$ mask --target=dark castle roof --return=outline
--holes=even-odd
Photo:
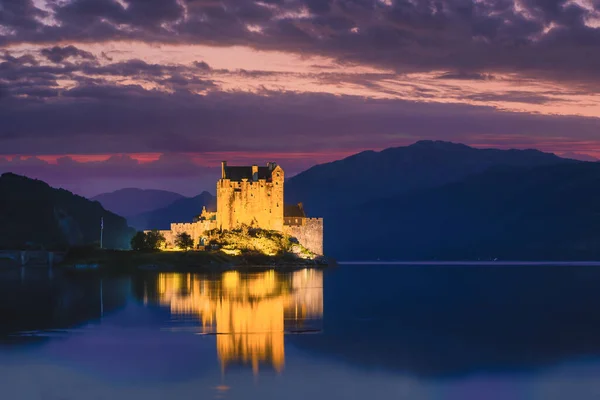
[[[225,173],[226,179],[230,179],[232,181],[242,181],[242,179],[247,179],[248,181],[252,181],[252,166],[226,166],[225,169]],[[257,179],[261,179],[270,180],[272,176],[272,170],[268,167],[258,167],[258,175]]]
[[[306,216],[303,207],[301,203],[292,205],[288,204],[285,204],[284,209],[284,217],[305,218]]]

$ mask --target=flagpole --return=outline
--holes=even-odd
[[[100,302],[101,310],[100,308],[101,313],[101,317],[103,317],[103,308],[104,310],[103,303],[103,281],[101,278],[100,285]]]
[[[103,246],[103,217],[101,217],[101,228],[100,243],[100,247],[102,250]]]

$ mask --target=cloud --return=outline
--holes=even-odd
[[[493,92],[476,94],[467,96],[466,97],[473,100],[484,102],[500,102],[519,103],[542,104],[560,100],[540,93],[535,93],[523,91],[509,91],[504,93],[495,93]]]
[[[211,71],[211,68],[206,62],[202,61],[194,61],[193,64],[195,67],[202,71]]]
[[[472,73],[460,71],[458,72],[448,72],[437,76],[437,79],[456,80],[467,80],[484,81],[491,80],[495,79],[494,75],[477,73],[472,72]]]
[[[42,49],[41,54],[49,60],[55,63],[62,63],[65,59],[72,58],[80,58],[90,60],[95,60],[96,58],[90,53],[86,51],[81,50],[72,45],[70,45],[65,47],[55,46],[51,48]]]
[[[598,82],[600,65],[600,52],[590,50],[600,45],[600,30],[592,21],[598,20],[600,7],[596,2],[578,3],[566,0],[549,1],[529,0],[451,0],[440,2],[426,0],[414,2],[405,1],[383,2],[379,0],[348,0],[326,1],[299,0],[264,2],[240,0],[224,0],[219,2],[188,0],[130,0],[126,8],[114,0],[78,0],[50,3],[50,11],[39,10],[28,0],[10,0],[5,7],[8,16],[3,24],[17,33],[4,38],[4,42],[34,42],[43,43],[63,41],[88,42],[111,40],[134,40],[152,43],[201,43],[221,46],[240,45],[266,50],[275,50],[332,57],[340,61],[373,65],[401,72],[420,71],[446,71],[455,77],[473,77],[499,73],[515,73],[564,81],[583,80]],[[55,25],[39,22],[50,16],[56,20]]]
[[[600,120],[595,118],[534,115],[499,111],[493,108],[460,104],[428,103],[389,99],[368,99],[357,96],[338,96],[326,94],[266,91],[259,93],[209,91],[202,96],[184,89],[166,92],[136,85],[86,84],[80,82],[77,86],[61,91],[58,100],[41,102],[35,99],[5,98],[0,109],[0,117],[5,127],[0,133],[3,154],[80,154],[154,152],[265,151],[277,152],[322,149],[346,149],[379,148],[422,138],[433,138],[475,143],[484,135],[498,135],[517,138],[528,136],[532,142],[539,141],[551,142],[568,132],[573,141],[596,141]],[[513,92],[510,96],[512,101],[541,101],[545,99]]]
[[[0,58],[0,118],[2,122],[0,154],[89,154],[102,153],[242,151],[304,152],[316,149],[338,150],[386,147],[422,138],[445,139],[477,144],[481,137],[530,137],[531,142],[551,142],[567,132],[573,141],[584,142],[594,140],[600,122],[597,118],[548,116],[501,111],[489,106],[463,104],[467,101],[478,104],[555,105],[581,94],[576,87],[567,92],[556,89],[543,91],[527,88],[524,80],[523,90],[470,91],[461,84],[446,82],[452,79],[469,79],[475,84],[488,76],[468,73],[433,75],[427,83],[399,79],[399,75],[392,72],[354,72],[336,71],[298,72],[212,68],[206,61],[190,60],[189,64],[171,63],[152,63],[136,58],[114,61],[96,59],[91,52],[67,45],[13,54],[6,51]],[[316,87],[349,87],[387,96],[379,98],[286,90],[276,90],[278,79],[313,81]],[[270,86],[258,86],[252,91],[223,86],[223,80],[232,78],[266,83],[270,79],[275,83]],[[49,55],[62,63],[43,62]],[[444,90],[445,102],[435,102]],[[545,149],[569,151],[548,145]]]
[[[202,79],[197,72],[199,68],[179,65],[169,65],[151,64],[138,59],[102,64],[98,63],[96,57],[91,53],[72,46],[45,48],[39,51],[17,57],[7,52],[0,56],[0,82],[4,99],[10,97],[17,98],[25,96],[27,100],[39,102],[60,96],[62,99],[116,97],[148,94],[140,85],[145,83],[159,87],[162,91],[174,90],[185,87],[192,88],[197,92],[216,87],[211,79]],[[39,58],[47,58],[55,65],[41,65]],[[209,65],[205,63],[200,73],[210,71]],[[71,81],[71,86],[60,85],[59,81]],[[127,83],[121,83],[127,79],[131,81]]]

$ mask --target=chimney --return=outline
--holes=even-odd
[[[268,161],[267,166],[271,171],[276,168],[276,163],[274,162],[269,162]]]
[[[258,165],[252,165],[252,180],[254,181],[258,181]]]
[[[222,161],[221,163],[222,175],[222,179],[225,179],[226,177],[226,173],[227,161]]]

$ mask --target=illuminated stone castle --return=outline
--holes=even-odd
[[[294,205],[284,205],[284,171],[277,163],[269,162],[264,168],[256,165],[248,166],[228,166],[224,160],[221,167],[221,177],[216,184],[217,202],[217,212],[208,212],[205,208],[195,222],[189,223],[172,223],[170,230],[160,232],[165,236],[168,248],[174,248],[175,238],[179,233],[186,232],[194,239],[194,246],[204,245],[205,232],[217,228],[225,230],[230,230],[245,225],[265,229],[279,231],[294,237],[305,247],[314,253],[323,255],[323,218],[307,218],[301,203]]]

